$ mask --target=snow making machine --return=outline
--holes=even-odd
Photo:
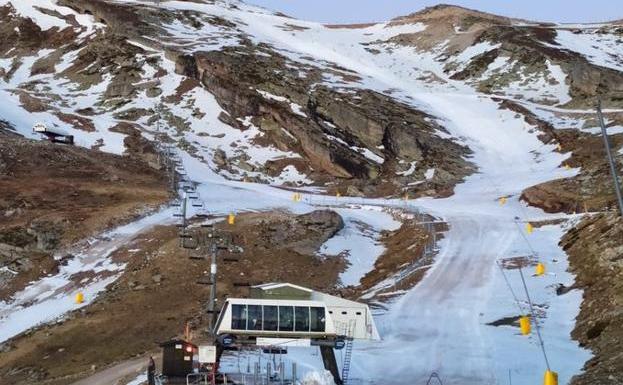
[[[60,129],[55,127],[51,128],[42,123],[38,123],[33,126],[33,132],[43,135],[50,141],[54,143],[59,143],[71,145],[74,145],[74,136]]]
[[[229,298],[225,301],[213,330],[216,339],[218,361],[224,350],[236,350],[246,347],[254,346],[271,351],[279,350],[289,347],[319,347],[325,369],[331,372],[336,384],[340,385],[347,381],[353,340],[381,340],[368,305],[348,300],[288,283],[270,283],[251,287],[249,298]],[[340,372],[335,355],[335,350],[344,349],[342,368]]]

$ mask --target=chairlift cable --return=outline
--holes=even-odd
[[[535,326],[537,333],[538,340],[544,357],[547,369],[549,371],[551,370],[549,362],[544,345],[543,339],[541,335],[539,323],[535,313],[532,301],[530,297],[528,289],[524,277],[522,268],[520,266],[519,270],[523,286],[527,297],[530,310],[532,317],[534,320]]]
[[[503,276],[507,286],[512,295],[517,306],[519,310],[519,314],[523,316],[524,312],[520,302],[514,290],[513,289],[507,276],[502,265],[497,261],[496,260],[496,264],[500,270]]]

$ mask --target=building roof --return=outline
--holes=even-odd
[[[271,290],[285,287],[289,287],[298,290],[303,291],[308,293],[312,293],[314,291],[311,289],[307,288],[289,283],[268,283],[260,285],[254,286],[252,287],[255,288],[263,290]]]

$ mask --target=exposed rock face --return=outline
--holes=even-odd
[[[430,50],[442,42],[446,42],[443,54],[448,60],[446,70],[452,79],[470,82],[477,86],[480,91],[488,93],[505,93],[505,89],[513,83],[520,84],[529,78],[542,76],[545,80],[553,84],[563,81],[568,84],[572,100],[566,105],[578,108],[592,107],[599,97],[607,106],[621,107],[623,98],[623,74],[616,70],[595,64],[579,53],[566,49],[557,42],[556,37],[560,32],[549,24],[515,20],[459,7],[443,5],[429,8],[411,15],[395,19],[392,24],[397,25],[413,23],[424,23],[428,27],[421,32],[399,35],[389,40],[396,44],[414,46],[422,50]],[[492,45],[484,52],[474,56],[463,66],[458,68],[452,57],[469,47],[485,43]],[[549,69],[552,65],[559,65],[564,73],[565,80],[558,79]],[[540,102],[560,103],[554,94],[549,96]],[[616,33],[616,27],[610,26],[596,33]],[[573,32],[582,35],[587,33],[579,30]],[[502,66],[503,70],[496,71],[496,67]],[[490,68],[498,59],[500,63]]]
[[[307,255],[314,255],[318,250],[319,246],[331,238],[343,228],[344,224],[340,215],[333,211],[327,210],[312,211],[311,213],[293,217],[288,221],[281,221],[272,223],[268,223],[268,230],[271,235],[271,248],[278,249],[290,249],[300,254]]]
[[[69,28],[59,31],[57,27],[44,31],[30,18],[17,17],[16,12],[10,3],[0,7],[0,52],[6,52],[13,48],[15,49],[14,54],[30,54],[44,48],[57,48],[75,39],[77,35],[73,29]]]
[[[569,256],[571,269],[576,276],[576,285],[584,290],[584,300],[573,334],[581,345],[591,349],[595,355],[585,366],[585,373],[577,376],[572,381],[572,385],[605,384],[623,384],[623,364],[620,347],[623,342],[623,313],[621,309],[623,305],[623,219],[616,213],[600,215],[586,219],[573,229],[562,239],[561,244]]]
[[[561,151],[565,152],[572,151],[572,156],[564,165],[581,168],[577,176],[548,182],[526,189],[521,198],[531,205],[539,207],[548,212],[552,213],[559,212],[574,213],[602,211],[616,206],[616,198],[602,137],[590,134],[579,133],[575,130],[558,130],[551,132],[561,145]],[[623,135],[611,135],[611,142],[614,149],[623,147]],[[623,166],[623,159],[617,158],[619,169]]]
[[[396,176],[398,162],[418,162],[421,169],[437,167],[446,178],[437,182],[439,191],[448,191],[469,172],[471,166],[463,159],[469,152],[466,148],[438,136],[435,132],[445,130],[428,115],[408,107],[384,95],[363,90],[353,95],[339,92],[325,86],[313,85],[322,75],[314,68],[306,68],[306,75],[301,79],[298,71],[290,68],[286,58],[275,52],[266,55],[256,54],[253,46],[248,46],[246,52],[241,53],[241,47],[204,53],[200,52],[193,56],[181,55],[177,57],[177,70],[189,77],[197,77],[229,114],[232,121],[240,121],[249,116],[267,134],[267,138],[279,148],[295,149],[307,159],[316,181],[328,181],[327,176],[347,179],[349,184],[357,186],[367,195],[383,195],[395,192],[411,181],[422,179],[422,171],[402,178]],[[374,149],[370,156],[352,149]],[[381,180],[391,180],[392,188]],[[292,135],[284,135],[281,128],[286,130]],[[268,97],[261,95],[268,92]]]

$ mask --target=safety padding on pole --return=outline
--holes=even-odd
[[[544,264],[543,263],[539,263],[536,265],[535,274],[537,276],[541,276],[545,274],[546,269]]]
[[[528,234],[532,234],[534,232],[534,228],[532,224],[528,222],[527,224],[526,222],[526,231]]]
[[[544,385],[558,385],[558,373],[554,372],[550,370],[545,371],[544,380]]]
[[[230,225],[234,225],[235,223],[235,214],[231,213],[228,216],[228,224]]]
[[[78,304],[82,304],[84,301],[84,294],[82,292],[78,292],[75,297],[75,303]]]
[[[525,336],[530,335],[531,333],[531,322],[529,317],[527,316],[522,316],[519,321],[521,334]]]

